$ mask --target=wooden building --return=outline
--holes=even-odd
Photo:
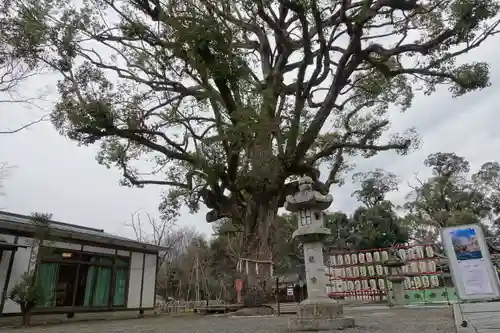
[[[66,313],[70,316],[77,312],[135,310],[141,313],[145,310],[153,309],[155,304],[155,284],[159,252],[166,250],[153,245],[143,243],[106,233],[101,230],[52,221],[46,221],[41,225],[29,217],[0,211],[0,316],[20,315],[20,307],[8,297],[11,289],[21,278],[26,271],[36,270],[39,282],[43,287],[43,299],[32,313]]]

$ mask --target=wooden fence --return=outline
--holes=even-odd
[[[157,308],[161,309],[164,313],[171,314],[187,313],[192,312],[197,308],[203,308],[207,306],[207,301],[170,301],[166,302],[157,304]],[[223,305],[226,303],[222,300],[209,300],[208,303],[209,306],[214,305]]]

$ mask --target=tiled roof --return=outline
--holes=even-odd
[[[127,238],[104,232],[104,230],[55,221],[49,220],[47,223],[48,227],[55,231],[59,231],[71,235],[72,238],[84,240],[93,239],[93,241],[105,244],[113,244],[113,240],[123,246],[128,246],[134,249],[140,249],[157,250],[162,251],[166,249],[154,245],[143,243]],[[0,227],[9,229],[8,225],[17,224],[20,226],[25,226],[29,227],[34,226],[33,219],[29,216],[0,211]],[[83,238],[80,236],[86,236]]]

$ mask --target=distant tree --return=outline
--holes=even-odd
[[[144,222],[140,212],[136,211],[131,216],[131,221],[125,224],[126,226],[132,228],[136,239],[141,242],[147,243],[166,248],[172,248],[176,246],[177,242],[181,242],[185,235],[174,232],[175,220],[162,218],[158,219],[153,217],[148,213],[145,214],[147,222]],[[158,260],[157,270],[159,270],[169,255],[168,250],[161,250]],[[177,235],[179,239],[175,239],[171,235]]]
[[[166,252],[162,263],[159,267],[157,278],[157,294],[166,299],[169,297],[181,299],[187,297],[191,281],[193,277],[191,273],[194,265],[193,258],[187,255],[195,239],[203,239],[203,235],[197,231],[192,227],[182,227],[171,230],[164,236],[162,245],[170,249]]]
[[[500,212],[500,165],[497,161],[484,163],[481,167],[480,170],[472,176],[472,180],[479,190],[483,192],[486,196],[489,202],[492,206],[493,212],[498,215]]]
[[[378,248],[386,248],[396,244],[403,244],[408,242],[409,238],[409,233],[401,218],[393,211],[393,207],[391,203],[386,200],[372,207],[359,207],[353,214],[351,220],[352,229],[351,233],[352,245],[354,249],[360,250]]]
[[[326,215],[326,220],[325,227],[331,230],[331,235],[327,239],[328,245],[339,249],[348,249],[353,248],[353,243],[354,241],[352,231],[354,227],[350,218],[344,213],[339,211]]]
[[[353,176],[353,180],[359,183],[360,188],[354,191],[352,194],[356,199],[367,207],[372,207],[384,201],[387,194],[398,189],[400,182],[396,175],[393,173],[387,172],[381,169],[377,169],[366,173],[355,173]]]
[[[487,162],[482,165],[479,171],[472,176],[472,180],[479,191],[482,192],[490,205],[492,210],[492,223],[490,231],[490,236],[496,237],[500,236],[500,166],[499,162],[493,161],[491,162]]]
[[[416,136],[412,128],[402,134],[395,133],[384,142],[390,121],[386,112],[392,104],[404,111],[410,107],[416,86],[429,95],[440,85],[448,85],[454,97],[489,86],[488,65],[482,62],[462,63],[457,57],[477,47],[497,30],[499,5],[497,0],[472,0],[419,2],[414,0],[378,1],[234,1],[192,0],[180,1],[134,0],[118,4],[114,0],[86,1],[78,7],[67,1],[31,1],[9,0],[10,14],[4,32],[15,52],[44,62],[60,73],[59,91],[60,99],[52,115],[53,123],[61,133],[82,144],[100,143],[99,163],[122,169],[125,186],[163,185],[169,188],[162,207],[177,212],[182,204],[197,212],[201,200],[210,210],[208,222],[224,217],[244,226],[243,256],[257,260],[271,260],[270,230],[285,196],[295,190],[295,185],[285,185],[288,179],[307,174],[318,180],[320,164],[327,167],[326,186],[317,185],[324,192],[341,179],[340,172],[347,167],[343,157],[360,154],[368,158],[381,151],[393,150],[406,154]],[[134,160],[146,160],[153,160],[152,173],[137,169]],[[255,283],[270,271],[260,270],[262,277],[251,276]],[[152,174],[153,179],[144,179],[144,174]]]
[[[468,175],[470,169],[469,162],[464,158],[452,153],[436,153],[428,156],[423,164],[432,169],[432,176],[426,181],[417,179],[417,183],[407,197],[407,201],[404,206],[408,211],[407,221],[412,224],[417,233],[419,228],[423,228],[422,235],[430,233],[437,237],[440,228],[456,225],[475,223],[479,223],[490,215],[491,208],[483,192],[478,189],[471,181]]]
[[[338,212],[328,216],[328,221],[327,226],[332,231],[332,235],[328,244],[334,248],[346,250],[359,250],[388,247],[394,244],[400,244],[408,242],[408,231],[400,217],[396,215],[392,208],[392,204],[386,201],[384,201],[372,207],[359,206],[349,218],[345,213]]]
[[[336,246],[359,250],[364,249],[388,247],[394,244],[404,243],[408,241],[408,231],[403,223],[403,221],[394,211],[394,207],[392,203],[385,198],[387,194],[398,189],[399,181],[395,174],[379,169],[365,173],[358,173],[354,174],[353,179],[360,187],[351,194],[356,197],[362,206],[358,207],[349,218],[344,213],[336,213],[330,223],[332,230],[332,234],[336,235]],[[332,224],[333,220],[337,222]]]

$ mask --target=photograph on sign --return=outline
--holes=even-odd
[[[457,296],[463,300],[488,300],[495,299],[500,297],[500,290],[496,273],[491,260],[488,247],[481,229],[478,225],[462,225],[464,226],[448,227],[443,229],[442,232],[443,245],[450,264],[450,272],[457,291]]]
[[[452,242],[456,256],[458,261],[462,261],[474,259],[482,259],[483,257],[478,238],[477,234],[474,228],[467,228],[465,229],[457,229],[450,232]]]

